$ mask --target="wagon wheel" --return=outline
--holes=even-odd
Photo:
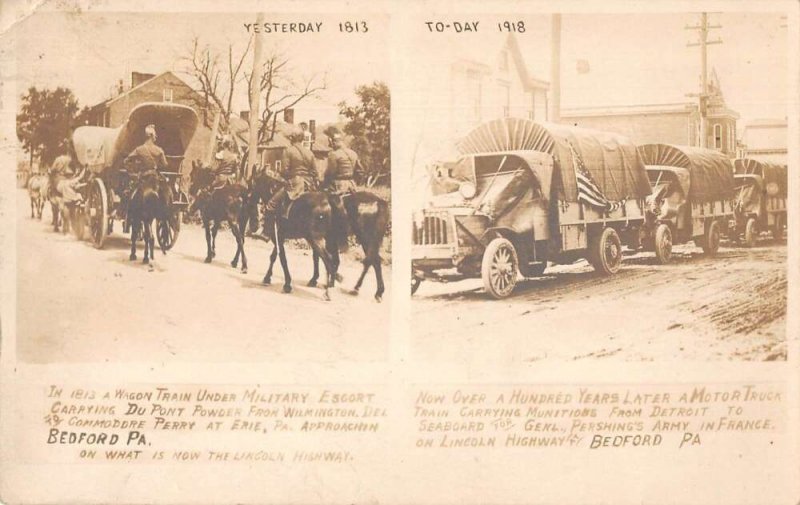
[[[496,299],[505,298],[511,294],[516,284],[519,270],[517,253],[512,243],[503,237],[493,239],[489,244],[484,252],[481,267],[481,275],[486,292]]]
[[[108,232],[108,201],[107,192],[104,184],[101,179],[94,179],[90,188],[88,198],[86,209],[88,221],[90,236],[96,248],[102,248]]]
[[[657,260],[660,264],[665,264],[669,263],[672,257],[672,248],[673,242],[671,230],[667,224],[662,223],[657,226],[655,234],[655,245],[654,249]]]
[[[707,229],[704,237],[701,243],[701,246],[706,254],[710,256],[715,255],[719,248],[720,242],[720,233],[718,221],[712,221]]]
[[[157,219],[157,240],[161,249],[164,251],[170,250],[174,245],[177,240],[180,230],[181,212],[176,212],[168,219],[165,220]]]
[[[611,275],[617,273],[620,268],[622,260],[622,247],[620,238],[616,231],[612,228],[606,227],[599,236],[594,237],[589,244],[588,259],[596,271],[605,275]]]

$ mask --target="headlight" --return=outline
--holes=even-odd
[[[459,186],[459,192],[463,198],[468,199],[473,198],[476,194],[476,187],[473,183],[469,182],[462,182]]]

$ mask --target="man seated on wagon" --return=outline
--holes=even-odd
[[[73,178],[74,174],[72,168],[72,159],[67,152],[67,148],[64,148],[59,156],[54,161],[50,169],[51,181],[55,190],[59,194],[65,203],[79,203],[82,199],[82,195],[75,190],[81,185],[79,177]]]
[[[352,193],[356,191],[356,185],[355,180],[360,180],[363,175],[363,168],[356,152],[345,146],[343,136],[341,132],[335,132],[331,138],[331,145],[333,149],[329,154],[327,162],[327,167],[324,175],[322,189],[337,195],[342,195]]]
[[[285,151],[283,163],[284,173],[280,174],[286,181],[284,187],[277,191],[267,203],[265,210],[265,224],[264,231],[268,232],[271,227],[271,223],[287,197],[292,202],[308,191],[316,191],[319,186],[319,178],[313,152],[303,146],[304,134],[301,129],[297,128],[289,132],[287,136],[291,144]]]

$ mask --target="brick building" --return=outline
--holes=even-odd
[[[135,72],[131,74],[130,86],[126,86],[122,79],[115,85],[113,92],[115,96],[92,107],[89,113],[88,124],[113,128],[118,127],[124,122],[133,108],[138,105],[145,102],[172,102],[192,107],[197,112],[200,122],[193,138],[185,154],[185,160],[203,159],[207,158],[209,143],[211,139],[211,129],[203,125],[204,113],[214,116],[212,112],[203,110],[204,100],[202,96],[171,71],[167,71],[157,75]],[[188,169],[186,163],[183,169]]]
[[[663,143],[696,146],[700,146],[700,117],[696,101],[684,103],[659,104],[571,109],[563,109],[561,113],[562,122],[577,126],[619,133],[627,136],[636,144],[655,143]],[[709,86],[710,92],[707,113],[706,147],[718,150],[732,158],[737,155],[737,137],[736,124],[740,114],[727,107],[715,73]]]

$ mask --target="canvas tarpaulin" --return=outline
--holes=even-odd
[[[556,174],[553,186],[556,196],[564,201],[577,202],[578,192],[570,144],[584,164],[594,182],[608,200],[638,199],[646,197],[651,191],[645,168],[635,146],[626,137],[615,134],[550,123],[540,123],[525,119],[505,118],[484,123],[465,136],[457,145],[460,152],[470,154],[516,151],[536,151],[548,153],[553,156]]]
[[[638,147],[646,166],[665,166],[685,168],[690,172],[690,187],[687,197],[691,202],[704,203],[717,200],[731,200],[734,196],[733,168],[730,160],[723,154],[714,150],[696,147],[671,145],[667,144],[649,144]]]
[[[779,196],[785,199],[788,195],[788,171],[786,166],[752,159],[736,159],[734,163],[735,174],[749,174],[761,176],[768,192],[770,187],[776,187],[777,190],[773,196]]]

